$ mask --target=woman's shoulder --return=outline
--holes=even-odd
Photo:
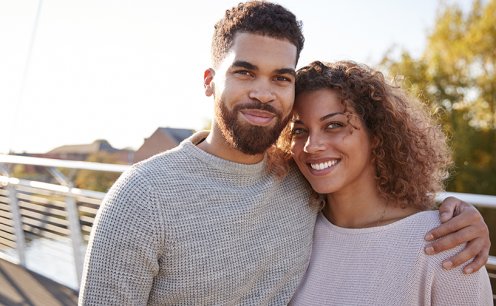
[[[409,217],[408,218],[408,223],[410,228],[416,231],[423,237],[431,230],[441,225],[439,214],[438,210],[430,210],[417,213]],[[424,256],[426,261],[440,268],[442,263],[445,260],[461,251],[464,248],[465,244],[461,244],[453,248],[439,253],[434,255],[429,255],[422,253]],[[424,247],[427,247],[428,243],[430,243],[423,239],[422,243]]]
[[[438,226],[441,224],[438,210],[429,210],[427,211],[423,211],[415,213],[403,219],[406,224],[413,224],[417,227],[421,226],[427,228],[433,228]]]

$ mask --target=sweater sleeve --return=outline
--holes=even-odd
[[[147,303],[154,276],[158,273],[159,247],[159,240],[154,218],[157,214],[153,214],[156,200],[153,190],[135,169],[123,174],[110,190],[101,205],[93,226],[86,254],[79,300],[79,305],[143,305]]]
[[[439,263],[433,269],[437,270],[434,276],[432,287],[431,296],[432,305],[475,305],[480,306],[493,305],[492,291],[489,277],[487,271],[484,267],[472,274],[465,274],[462,272],[463,266],[458,267],[450,270],[444,270]],[[452,255],[456,253],[454,251]]]

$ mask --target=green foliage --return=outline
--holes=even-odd
[[[496,0],[490,0],[486,2],[475,0],[470,11],[465,13],[455,5],[440,5],[435,25],[428,36],[426,48],[420,58],[414,58],[405,50],[399,58],[394,58],[389,54],[385,55],[381,64],[392,75],[401,75],[404,80],[404,86],[431,106],[439,115],[440,122],[450,139],[455,165],[452,177],[447,183],[447,190],[461,192],[487,194],[496,194],[496,53]]]
[[[405,50],[399,59],[394,59],[387,53],[381,63],[392,75],[402,75],[405,81],[403,85],[433,108],[439,111],[441,124],[449,137],[455,163],[455,168],[447,184],[447,191],[496,195],[496,21],[496,0],[490,0],[483,5],[479,0],[475,0],[469,13],[463,13],[457,6],[441,6],[433,29],[427,39],[427,45],[422,56],[418,60],[414,58]],[[496,209],[480,209],[487,225],[496,224]],[[492,246],[490,253],[496,256],[496,233],[491,229]]]
[[[86,170],[79,170],[77,173],[74,181],[77,188],[92,190],[96,191],[107,192],[108,190],[116,180],[119,177],[120,173],[114,173],[98,171]],[[114,155],[104,152],[99,152],[90,155],[86,160],[92,162],[107,163],[116,164],[117,160]]]
[[[12,166],[10,175],[17,178],[22,179],[38,181],[46,181],[49,176],[50,178],[49,172],[48,174],[46,170],[44,167],[40,167],[29,165],[17,164]]]

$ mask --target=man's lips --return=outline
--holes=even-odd
[[[258,109],[244,109],[240,111],[243,116],[250,124],[263,126],[271,124],[273,120],[276,116],[274,113]]]

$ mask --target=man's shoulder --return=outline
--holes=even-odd
[[[308,182],[301,172],[300,172],[298,168],[294,163],[290,163],[288,173],[284,178],[284,182],[291,184],[296,184],[305,188],[311,188]]]
[[[163,168],[172,167],[179,165],[182,167],[192,159],[192,156],[197,156],[198,154],[195,144],[199,142],[208,135],[208,131],[194,132],[196,133],[185,139],[174,148],[156,154],[148,158],[133,165],[136,170],[145,172],[150,171],[154,172]]]
[[[173,165],[178,162],[183,161],[189,158],[189,155],[184,145],[180,143],[180,145],[174,148],[154,155],[144,160],[137,163],[132,166],[132,170],[142,173],[147,173],[151,172],[156,173],[156,172]]]

